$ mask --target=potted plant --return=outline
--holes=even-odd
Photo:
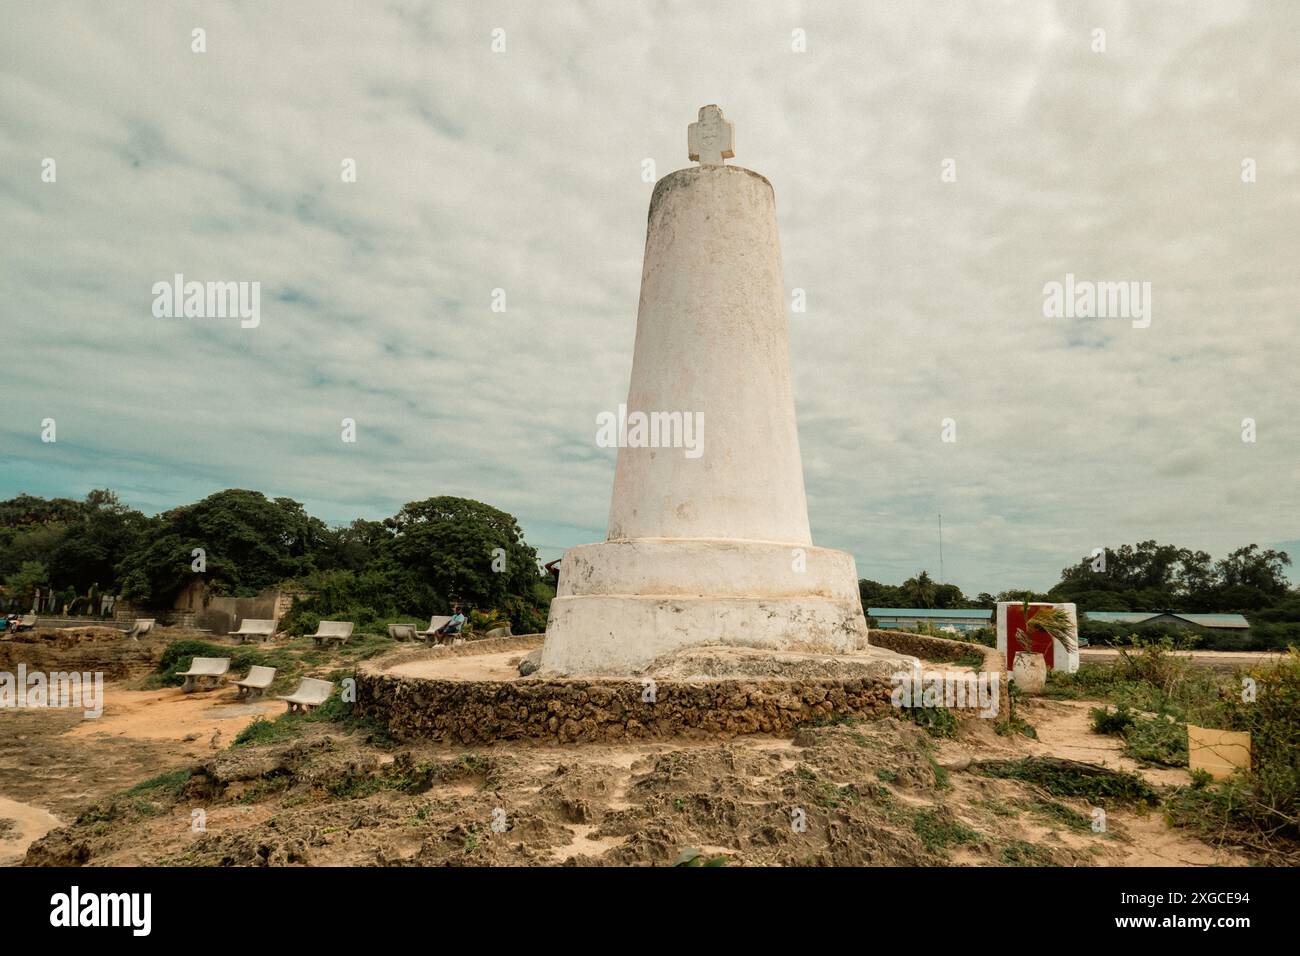
[[[1022,604],[1022,616],[1025,625],[1018,629],[1015,636],[1017,644],[1021,649],[1015,653],[1011,677],[1020,692],[1027,694],[1039,694],[1045,688],[1047,676],[1047,666],[1044,654],[1033,651],[1033,634],[1041,633],[1062,644],[1068,655],[1077,651],[1073,634],[1073,621],[1063,608],[1044,605],[1031,614],[1030,598],[1026,597]]]

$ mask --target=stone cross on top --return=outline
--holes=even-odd
[[[688,156],[690,160],[697,161],[703,166],[724,165],[725,159],[734,157],[734,124],[724,118],[721,108],[714,103],[699,108],[698,121],[688,126]]]

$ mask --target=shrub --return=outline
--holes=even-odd
[[[1109,769],[1090,764],[1050,757],[1030,757],[1017,760],[992,760],[979,762],[973,766],[975,772],[991,777],[1020,780],[1040,787],[1053,796],[1079,797],[1097,804],[1109,801],[1155,805],[1159,800],[1155,790],[1140,777],[1131,773]]]
[[[1182,767],[1188,765],[1188,751],[1186,723],[1165,715],[1158,715],[1151,718],[1138,718],[1123,734],[1125,745],[1124,752],[1136,760],[1173,767]]]
[[[1252,769],[1221,783],[1209,784],[1202,779],[1178,791],[1170,802],[1169,818],[1174,824],[1196,828],[1214,842],[1239,842],[1279,859],[1294,862],[1300,859],[1300,751],[1296,743],[1300,738],[1300,654],[1294,646],[1275,666],[1251,671],[1256,690],[1254,701],[1245,700],[1240,692],[1220,694],[1199,720],[1222,729],[1249,731],[1251,735]]]
[[[1106,735],[1121,735],[1133,725],[1135,719],[1127,704],[1121,704],[1113,711],[1107,706],[1091,709],[1092,729],[1094,733]]]

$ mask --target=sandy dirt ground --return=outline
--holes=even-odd
[[[220,701],[147,702],[146,695],[123,703],[116,722],[97,734],[50,712],[27,714],[24,756],[46,751],[46,771],[22,784],[0,772],[0,789],[16,823],[4,850],[11,859],[36,836],[25,862],[106,865],[590,865],[670,864],[686,846],[727,859],[728,865],[1200,865],[1245,863],[1245,857],[1211,848],[1186,831],[1169,829],[1159,812],[1128,806],[1108,807],[1107,832],[1095,833],[1086,825],[1093,808],[1078,799],[1049,798],[1021,781],[989,778],[970,771],[974,760],[1048,752],[1122,766],[1126,761],[1105,741],[1078,734],[1087,708],[1077,702],[1032,702],[1026,707],[1043,740],[998,737],[985,720],[965,719],[956,740],[934,740],[911,724],[894,719],[803,729],[792,739],[753,737],[713,742],[663,742],[616,745],[499,745],[471,751],[444,745],[381,745],[362,729],[349,732],[334,724],[302,724],[302,733],[288,742],[230,749],[225,744],[252,714],[220,716]],[[175,767],[193,771],[184,785],[165,791],[126,792],[142,780]],[[192,828],[196,809],[206,816],[203,830]],[[803,812],[803,831],[793,825],[796,808]],[[1140,771],[1158,781],[1167,771]],[[222,731],[215,747],[207,728]]]
[[[283,703],[272,700],[238,703],[232,689],[184,695],[179,689],[133,690],[126,683],[106,683],[104,713],[96,719],[83,719],[79,711],[35,710],[0,711],[0,866],[20,861],[30,843],[52,829],[74,820],[82,807],[165,770],[196,761],[229,744],[240,730],[258,716],[272,716],[286,709]]]
[[[518,677],[518,664],[524,651],[516,649],[497,653],[463,656],[451,656],[432,658],[419,658],[402,662],[385,669],[386,673],[402,676],[464,680],[512,680]]]
[[[112,685],[106,689],[104,712],[99,718],[82,722],[67,732],[69,737],[124,737],[140,740],[173,741],[177,739],[230,742],[239,731],[256,717],[270,717],[285,712],[287,705],[273,698],[239,701],[234,690],[226,688],[214,691],[185,694],[175,688],[139,691]]]
[[[283,712],[280,701],[237,702],[231,689],[185,696],[178,689],[140,690],[138,678],[107,684],[105,713],[92,721],[61,710],[0,710],[0,864],[117,865],[670,865],[686,847],[735,865],[1236,865],[1251,862],[1233,849],[1214,849],[1186,830],[1170,829],[1158,808],[1108,803],[1104,831],[1090,827],[1095,808],[1083,799],[1052,796],[1024,781],[981,774],[979,761],[1053,755],[1136,773],[1160,789],[1188,782],[1184,770],[1139,767],[1119,752],[1119,740],[1090,733],[1087,710],[1096,702],[1029,700],[1022,711],[1039,738],[998,736],[988,720],[962,718],[955,739],[933,738],[912,723],[895,718],[803,728],[790,738],[752,736],[729,740],[587,744],[507,743],[473,749],[428,742],[397,743],[363,722],[296,721],[274,742],[232,747],[235,736],[251,721]],[[421,676],[510,679],[525,646],[487,654],[399,652]]]
[[[1259,666],[1269,666],[1277,663],[1282,658],[1280,654],[1272,652],[1191,650],[1193,651],[1168,651],[1171,656],[1187,659],[1193,666],[1222,671],[1247,670]],[[1080,649],[1080,663],[1085,664],[1107,664],[1119,659],[1119,649],[1105,647],[1086,647]]]

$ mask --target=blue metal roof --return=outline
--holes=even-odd
[[[867,609],[867,614],[876,617],[952,618],[980,619],[991,620],[994,612],[990,609],[922,609],[900,608],[877,608],[873,607]]]
[[[1223,613],[1188,613],[1167,611],[1151,612],[1115,612],[1091,611],[1085,613],[1085,618],[1104,623],[1120,623],[1137,624],[1162,616],[1174,617],[1199,626],[1214,628],[1246,629],[1250,626],[1244,615]]]

